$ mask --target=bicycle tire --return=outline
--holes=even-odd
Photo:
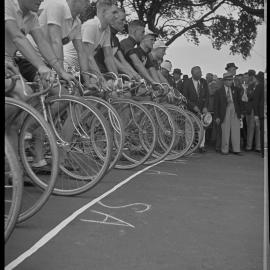
[[[152,154],[154,150],[157,138],[157,129],[155,125],[155,121],[147,109],[140,103],[130,99],[117,99],[110,102],[114,107],[117,111],[121,118],[124,126],[125,134],[125,144],[122,153],[122,155],[118,162],[116,163],[115,168],[120,169],[131,169],[143,164]],[[144,136],[149,136],[148,140],[149,146],[145,149],[141,140],[142,140]],[[134,119],[138,117],[141,119]],[[146,124],[143,127],[142,124]]]
[[[151,157],[149,157],[145,164],[153,164],[162,160],[169,154],[173,147],[175,142],[176,136],[176,125],[171,115],[167,109],[161,104],[155,102],[149,101],[141,101],[140,103],[146,107],[153,117],[155,121],[156,125],[158,129],[158,137],[155,148],[153,152]],[[166,141],[166,147],[162,146],[164,145],[163,141]]]
[[[121,156],[124,145],[125,138],[124,137],[124,127],[121,119],[118,113],[114,107],[111,104],[104,100],[100,98],[91,96],[84,96],[85,100],[90,102],[90,104],[97,103],[102,106],[98,108],[102,113],[108,121],[110,124],[113,136],[113,157],[109,167],[108,170],[112,169],[115,165]]]
[[[20,129],[18,146],[19,154],[24,170],[27,174],[32,183],[36,184],[36,187],[40,187],[37,184],[40,180],[36,174],[32,169],[29,163],[25,149],[25,134],[27,127],[27,123],[34,120],[42,129],[45,133],[47,137],[50,146],[51,152],[51,168],[49,180],[44,190],[38,189],[43,194],[35,194],[36,198],[30,196],[31,191],[29,191],[29,197],[27,196],[28,189],[24,188],[22,201],[22,205],[21,212],[17,220],[18,223],[22,222],[28,219],[38,212],[42,208],[49,198],[49,197],[53,190],[56,180],[58,174],[59,162],[59,156],[58,152],[55,138],[52,130],[49,124],[45,120],[43,116],[32,106],[22,101],[12,98],[5,97],[5,105],[14,106],[21,112],[19,116],[23,122]],[[32,202],[32,198],[34,198],[35,202]],[[27,206],[30,204],[32,206]]]
[[[176,106],[169,104],[164,104],[164,105],[169,111],[173,117],[176,124],[177,124],[176,137],[175,143],[170,153],[167,155],[166,160],[174,160],[181,157],[187,152],[191,145],[194,137],[194,130],[192,122],[190,118],[186,112],[180,108]]]
[[[16,154],[6,134],[5,135],[5,230],[4,235],[5,239],[5,243],[7,242],[11,234],[12,233],[17,222],[18,217],[20,213],[22,197],[23,189],[22,171]],[[10,195],[10,188],[12,188],[12,191]],[[11,206],[6,207],[6,203]],[[6,214],[6,210],[8,210],[8,214]]]
[[[194,138],[192,143],[190,147],[186,153],[185,152],[185,156],[186,156],[190,155],[197,150],[201,143],[203,138],[203,127],[200,119],[199,119],[197,115],[196,115],[192,112],[188,110],[185,110],[185,111],[190,117],[193,123],[194,129]]]
[[[57,96],[51,96],[46,99],[46,105],[49,116],[49,122],[50,122],[58,140],[58,146],[62,152],[67,154],[68,165],[60,163],[60,173],[56,182],[56,185],[53,191],[53,194],[60,195],[78,195],[94,187],[103,177],[106,174],[110,164],[112,148],[112,139],[109,125],[101,112],[91,105],[81,97],[79,97],[68,95],[61,95],[61,97]],[[52,109],[53,104],[58,104],[61,103],[68,103],[74,118],[73,123],[74,128],[71,141],[68,146],[63,144],[63,139],[61,139],[60,131],[55,122],[55,117],[53,116]],[[97,161],[97,154],[92,146],[91,135],[91,129],[93,132],[93,118],[102,130],[104,137],[102,143],[105,143],[104,150],[105,152],[103,157]],[[101,166],[98,161],[102,162]],[[89,127],[89,120],[91,122]]]

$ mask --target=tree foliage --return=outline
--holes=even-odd
[[[168,46],[178,38],[183,36],[198,46],[200,41],[200,36],[206,36],[211,40],[213,48],[220,50],[223,45],[228,45],[232,54],[240,54],[244,59],[248,57],[257,37],[257,29],[258,25],[262,24],[264,17],[264,0],[118,0],[118,5],[126,9],[127,13],[131,14],[130,19],[139,19],[143,21],[147,24],[149,29],[156,32],[166,41]],[[82,17],[83,19],[93,17],[95,13],[95,5],[91,5]]]

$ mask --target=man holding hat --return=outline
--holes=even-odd
[[[226,155],[229,151],[229,143],[231,139],[232,149],[234,154],[240,155],[240,119],[242,116],[241,90],[233,85],[233,75],[229,72],[223,73],[223,81],[224,85],[216,91],[215,95],[214,104],[214,110],[215,120],[217,125],[221,125],[221,153]]]
[[[174,87],[178,92],[182,94],[183,90],[183,83],[181,79],[181,75],[182,75],[181,69],[177,68],[175,68],[173,72],[174,83]]]
[[[205,114],[208,112],[209,100],[209,91],[208,86],[206,80],[202,78],[202,74],[200,66],[196,66],[191,69],[191,73],[192,77],[188,79],[187,80],[184,85],[183,90],[183,95],[186,97],[187,101],[187,105],[188,109],[198,114]],[[201,153],[206,152],[205,145],[205,130],[203,133],[203,139],[201,144],[199,150]]]

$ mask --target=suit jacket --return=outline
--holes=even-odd
[[[248,86],[247,91],[248,102],[245,103],[245,111],[247,115],[251,114],[253,107],[254,94],[255,90],[255,85],[253,84]]]
[[[198,81],[200,81],[200,86],[198,90],[199,94],[200,95],[198,95],[194,85],[193,82],[192,78],[188,78],[184,84],[183,89],[183,95],[186,97],[187,101],[187,106],[189,110],[193,111],[193,108],[197,105],[201,112],[204,107],[208,108],[209,100],[209,91],[208,87],[207,82],[206,80],[202,78]]]
[[[177,82],[174,81],[174,86],[173,86],[177,91],[178,93],[176,94],[180,93],[183,94],[183,83],[181,79]]]
[[[263,119],[264,117],[264,85],[263,83],[259,83],[256,87],[254,93],[253,99],[253,103],[254,115],[259,116],[260,119]]]
[[[227,100],[226,91],[224,85],[216,91],[214,97],[214,117],[215,119],[219,118],[221,123],[224,121],[226,113],[227,104],[228,104]],[[243,114],[243,109],[241,99],[241,89],[236,87],[232,85],[231,87],[231,91],[234,105],[237,116],[240,119],[242,112]]]

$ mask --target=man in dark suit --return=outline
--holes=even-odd
[[[214,101],[214,114],[217,125],[221,125],[221,154],[228,154],[229,150],[229,143],[231,138],[232,150],[233,154],[241,155],[240,150],[240,118],[242,118],[242,109],[241,94],[241,90],[233,85],[233,76],[230,72],[223,73],[223,80],[224,84],[221,88],[216,91]]]
[[[264,73],[262,72],[258,72],[258,74],[256,76],[258,83],[256,86],[254,93],[253,103],[254,115],[255,121],[255,125],[260,127],[260,136],[261,152],[261,156],[264,157],[264,106],[265,108],[264,99]]]
[[[208,112],[209,97],[209,93],[208,86],[206,80],[202,78],[202,74],[200,66],[196,66],[191,69],[191,73],[192,77],[188,79],[187,80],[184,85],[183,90],[183,95],[186,97],[187,101],[187,105],[188,109],[198,114],[204,114]],[[198,151],[202,153],[206,151],[205,146],[205,130],[204,133],[202,142]]]
[[[182,75],[181,69],[175,68],[173,72],[174,86],[174,87],[178,92],[182,94],[183,92],[183,83],[181,79],[181,75]]]

